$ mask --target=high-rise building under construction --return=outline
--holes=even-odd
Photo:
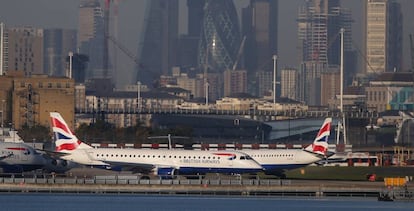
[[[261,80],[263,75],[269,75],[269,73],[262,73],[271,71],[272,76],[274,67],[272,59],[273,55],[277,55],[278,43],[278,0],[251,0],[249,5],[245,8],[242,9],[242,29],[243,39],[245,39],[245,43],[243,47],[244,63],[244,67],[248,72],[249,78],[254,80],[249,80],[249,92],[260,97],[272,90],[272,80]]]
[[[341,53],[341,37],[340,35],[341,29],[344,29],[344,61],[345,70],[352,71],[355,69],[355,58],[352,46],[352,34],[351,27],[352,21],[349,9],[341,7],[339,0],[307,0],[304,6],[300,9],[297,21],[298,23],[298,35],[299,61],[301,65],[299,77],[299,99],[311,105],[321,105],[321,74],[324,72],[335,71],[339,72]],[[351,75],[348,71],[347,76]]]

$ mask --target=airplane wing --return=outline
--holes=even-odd
[[[14,155],[12,153],[4,156],[0,156],[0,161],[10,157]]]
[[[156,167],[155,165],[142,163],[135,163],[117,162],[113,162],[102,160],[98,160],[100,161],[108,164],[114,169],[121,168],[121,170],[126,171],[131,171],[134,173],[151,173]]]
[[[53,158],[59,159],[63,156],[67,155],[67,153],[52,151],[40,149],[36,149],[36,151],[44,152],[44,153]]]

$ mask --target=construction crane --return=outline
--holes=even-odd
[[[413,79],[412,77],[413,83],[413,91],[414,89],[414,44],[412,34],[409,34],[410,44],[411,61],[411,69],[413,76],[412,75]],[[413,103],[413,108],[412,108],[414,111],[414,105]],[[412,99],[414,97],[413,95]]]
[[[410,40],[410,44],[411,60],[411,69],[414,73],[414,47],[413,36],[411,33],[409,36]]]
[[[118,12],[119,0],[105,0],[104,15],[104,27],[103,54],[103,77],[106,78],[108,77],[109,67],[110,69],[109,62],[110,58],[109,57],[109,45],[108,40],[110,40],[110,23],[111,17],[110,19],[111,13],[111,3],[114,3],[114,11],[113,16],[114,20],[113,25],[114,27],[115,37],[117,36],[118,24]],[[114,62],[116,62],[116,54],[115,52],[114,57],[115,57]]]
[[[234,64],[232,70],[234,71],[237,67],[239,61],[242,53],[243,51],[244,45],[246,38],[246,36],[243,37],[239,50],[238,51],[238,52],[235,63]]]
[[[127,48],[116,40],[114,37],[110,36],[108,36],[107,39],[109,40],[116,46],[125,54],[131,59],[132,59],[135,64],[139,66],[141,66],[137,57]]]

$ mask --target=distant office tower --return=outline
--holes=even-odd
[[[192,36],[196,36],[199,37],[201,32],[202,24],[204,15],[204,11],[203,9],[205,4],[205,0],[187,0],[188,14],[188,35]]]
[[[246,40],[244,48],[245,66],[249,73],[249,75],[254,75],[255,72],[261,70],[273,70],[272,56],[277,55],[278,23],[278,0],[251,0],[249,6],[243,9],[242,16],[242,33]]]
[[[290,68],[286,68],[281,70],[281,97],[283,97],[295,100],[297,99],[298,83],[298,71],[295,69]]]
[[[247,71],[243,70],[234,70],[236,71],[230,70],[226,70],[224,73],[224,97],[228,97],[235,94],[246,93],[247,91]]]
[[[321,74],[321,81],[323,81],[323,83],[321,83],[321,105],[328,105],[330,100],[334,99],[338,99],[336,97],[340,91],[340,72],[338,71],[327,71],[322,73]]]
[[[106,71],[104,65],[104,44],[105,40],[104,27],[104,22],[103,11],[98,0],[82,0],[79,9],[79,18],[78,41],[78,45],[79,53],[84,54],[89,56],[89,62],[88,69],[86,73],[86,79],[97,78],[104,78]]]
[[[197,61],[198,44],[199,44],[201,30],[204,14],[204,9],[205,0],[187,0],[188,14],[188,33],[185,35],[181,35],[179,39],[179,43],[177,47],[178,49],[178,66],[185,68],[189,68],[191,72],[196,72],[196,68],[198,64]]]
[[[5,72],[16,71],[23,71],[27,77],[33,74],[43,74],[43,29],[39,29],[27,27],[23,27],[21,28],[12,28],[6,29],[6,33],[3,35],[6,37],[4,42],[6,42],[7,46],[4,50],[4,54],[3,56],[6,63],[4,67]]]
[[[73,55],[71,56],[66,56],[66,73],[72,72],[71,73],[72,77],[75,81],[77,83],[85,83],[86,80],[85,80],[87,65],[88,67],[89,58],[88,56],[83,54],[73,53]],[[72,63],[72,67],[71,65],[72,70],[70,72],[70,63]]]
[[[44,29],[44,44],[43,48],[44,48],[43,54],[44,64],[44,73],[50,76],[67,76],[66,69],[66,58],[70,52],[76,52],[76,30],[60,29]]]
[[[171,72],[171,68],[177,64],[177,46],[176,46],[178,38],[178,0],[152,0],[148,2],[147,13],[145,19],[144,34],[143,39],[140,43],[141,48],[139,49],[139,61],[140,63],[137,68],[137,80],[146,85],[152,86],[157,79],[162,75],[167,75]]]
[[[299,96],[300,101],[306,102],[306,104],[314,106],[321,106],[321,94],[320,96],[321,88],[321,73],[328,69],[328,65],[324,63],[306,62],[301,63],[299,74]]]
[[[298,32],[299,60],[301,64],[300,75],[300,80],[303,86],[300,90],[301,100],[311,105],[321,105],[321,100],[320,89],[322,81],[320,79],[322,72],[329,71],[337,71],[339,67],[341,54],[340,43],[340,32],[341,28],[345,28],[344,37],[344,55],[348,56],[345,58],[344,67],[345,74],[349,77],[351,71],[355,71],[355,54],[352,47],[351,15],[350,10],[340,7],[340,0],[307,0],[304,7],[301,7],[298,18]]]
[[[365,68],[367,74],[378,74],[389,71],[393,71],[395,69],[400,70],[402,62],[402,16],[400,4],[393,0],[366,0],[365,21],[365,41],[366,47],[365,51],[366,55],[366,61]]]
[[[273,72],[271,71],[260,71],[256,72],[256,77],[255,77],[257,81],[257,89],[258,97],[269,96],[270,96],[273,89]]]

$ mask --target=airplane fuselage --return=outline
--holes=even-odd
[[[316,156],[318,155],[299,149],[261,149],[259,150],[251,149],[240,150],[249,155],[263,167],[266,172],[278,171],[277,172],[285,170],[303,167],[316,162],[322,159],[321,156]]]
[[[124,166],[128,165],[132,166],[136,165],[144,168],[152,166],[159,169],[166,168],[170,168],[175,170],[182,174],[213,173],[239,173],[258,172],[262,170],[262,167],[255,161],[245,154],[234,151],[207,151],[185,150],[144,149],[130,149],[95,148],[91,149],[85,149],[77,150],[61,158],[87,165],[117,165]]]
[[[40,154],[32,147],[23,143],[18,143],[0,142],[0,166],[4,173],[19,173],[27,171],[30,171],[42,168],[44,164],[44,160]]]

